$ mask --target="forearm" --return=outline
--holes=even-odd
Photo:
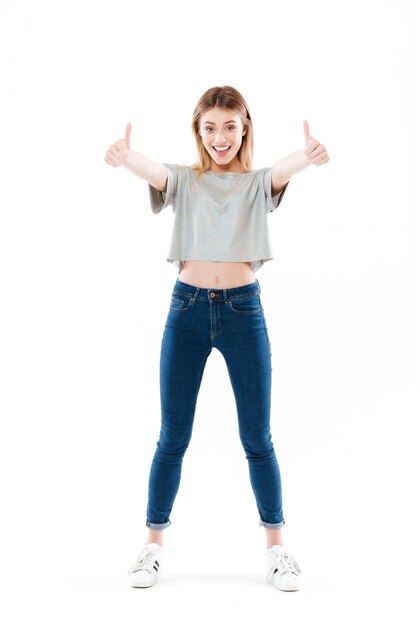
[[[143,154],[135,151],[131,150],[128,156],[123,160],[122,165],[126,167],[130,171],[139,177],[149,181],[155,179],[155,173],[160,166],[161,165],[151,160]]]
[[[311,162],[306,155],[304,149],[295,152],[282,159],[280,159],[273,165],[274,177],[277,181],[279,178],[283,182],[288,181],[293,175],[298,173],[311,165]]]

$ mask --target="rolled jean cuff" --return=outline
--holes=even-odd
[[[162,530],[170,526],[171,524],[171,520],[169,520],[165,523],[157,524],[159,523],[155,523],[149,522],[148,519],[146,522],[146,526],[149,528],[157,530]]]
[[[267,528],[275,529],[279,529],[284,526],[285,522],[285,520],[282,520],[282,522],[276,523],[271,523],[265,522],[262,520],[259,521],[259,526],[263,526]]]

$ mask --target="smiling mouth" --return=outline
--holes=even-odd
[[[230,145],[228,146],[219,147],[213,146],[213,149],[219,154],[223,154],[227,153],[231,146]]]

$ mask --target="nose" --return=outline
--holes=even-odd
[[[220,129],[219,129],[216,134],[215,139],[216,143],[226,143],[225,139],[225,135],[223,131]]]

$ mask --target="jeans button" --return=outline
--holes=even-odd
[[[210,298],[214,298],[215,297],[215,293],[213,292],[210,293]]]

